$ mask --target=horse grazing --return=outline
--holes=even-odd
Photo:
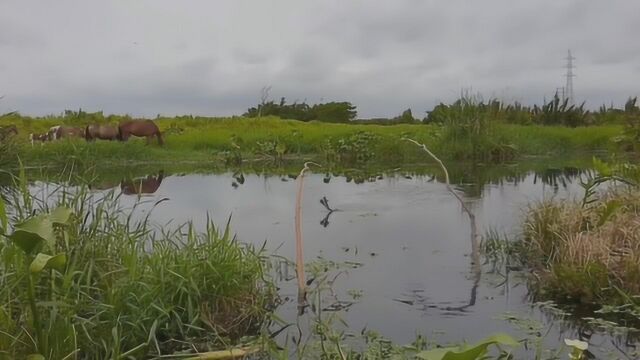
[[[48,134],[49,140],[56,140],[64,138],[85,137],[84,131],[79,128],[60,126],[55,126],[50,128]]]
[[[47,133],[37,134],[31,133],[29,137],[32,147],[35,143],[37,140],[42,145],[46,142],[50,140],[49,133]]]
[[[157,177],[150,175],[145,178],[142,178],[130,180],[121,180],[120,187],[123,194],[129,195],[152,194],[156,192],[160,186],[162,182],[165,173],[161,170]]]
[[[153,121],[140,119],[141,120],[133,120],[122,122],[119,126],[120,135],[122,141],[127,141],[131,135],[139,137],[147,137],[147,143],[150,143],[153,136],[157,136],[158,144],[163,146],[163,141],[162,136],[158,127]]]
[[[18,134],[18,130],[16,126],[17,125],[11,125],[4,127],[0,127],[0,141],[3,141],[9,139],[9,138]]]
[[[93,124],[86,126],[84,136],[87,141],[94,141],[95,139],[108,140],[117,140],[121,139],[120,134],[118,128],[112,126],[106,125]]]

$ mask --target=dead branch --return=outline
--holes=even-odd
[[[472,290],[469,306],[475,305],[476,293],[476,289],[480,279],[481,273],[480,257],[479,238],[477,227],[475,214],[471,211],[457,192],[451,187],[449,175],[448,171],[443,162],[423,144],[409,138],[404,138],[402,139],[411,142],[420,147],[432,158],[439,164],[445,175],[445,180],[448,191],[454,195],[459,202],[461,206],[468,216],[470,221],[471,242],[472,252],[471,256],[472,262],[472,267],[474,274],[474,286]]]

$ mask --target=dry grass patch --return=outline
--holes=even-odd
[[[585,303],[615,302],[621,300],[620,291],[630,295],[640,295],[640,194],[637,190],[619,189],[606,192],[596,202],[584,207],[581,203],[572,201],[544,202],[531,207],[527,213],[524,230],[524,244],[528,252],[527,259],[535,270],[539,292],[566,300]]]

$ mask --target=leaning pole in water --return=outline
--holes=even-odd
[[[303,169],[300,172],[298,178],[298,186],[296,195],[295,216],[295,228],[296,250],[296,271],[298,291],[298,312],[300,316],[303,313],[306,301],[306,294],[305,273],[304,268],[303,245],[302,230],[301,225],[304,176],[306,171],[310,170],[309,165],[311,164],[318,165],[312,162],[305,162]]]

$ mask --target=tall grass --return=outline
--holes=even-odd
[[[66,254],[66,263],[62,268],[45,270],[37,278],[26,269],[31,255],[21,252],[15,242],[2,235],[0,245],[0,358],[12,359],[32,353],[38,353],[49,359],[78,358],[95,359],[158,356],[179,352],[206,351],[229,346],[242,336],[256,332],[267,318],[268,309],[273,303],[274,289],[263,269],[266,263],[261,250],[238,242],[231,234],[228,226],[221,232],[210,220],[205,232],[197,232],[190,223],[171,231],[153,228],[145,219],[136,222],[131,214],[118,207],[115,195],[98,196],[83,189],[71,192],[61,188],[48,198],[35,198],[28,194],[25,186],[6,195],[9,224],[19,227],[22,222],[61,206],[70,210],[71,216],[66,225],[54,227],[55,243],[40,246],[42,250],[54,254]],[[10,225],[3,229],[6,237],[13,232]],[[29,293],[29,283],[33,280],[34,292]],[[35,298],[35,306],[31,308],[29,298]]]
[[[624,302],[620,291],[635,296],[640,294],[640,194],[637,190],[615,189],[607,192],[585,206],[584,202],[554,202],[546,201],[532,207],[528,212],[524,226],[524,244],[528,251],[527,259],[537,270],[539,295],[551,297],[565,301],[593,304]]]
[[[456,159],[468,159],[482,161],[497,161],[508,160],[514,157],[516,150],[514,146],[504,141],[497,130],[497,115],[500,109],[496,104],[492,102],[485,104],[474,97],[464,96],[451,105],[447,106],[442,106],[437,109],[437,121],[442,124],[442,136],[439,145],[438,153],[446,154]]]

